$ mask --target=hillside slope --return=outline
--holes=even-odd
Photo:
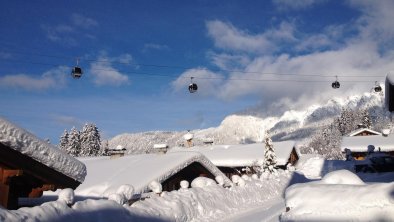
[[[378,122],[379,119],[388,119],[389,113],[384,110],[384,98],[382,93],[375,93],[371,92],[345,98],[334,98],[321,104],[313,105],[304,110],[293,110],[287,111],[277,116],[258,117],[255,115],[248,115],[247,113],[230,115],[225,118],[218,127],[192,130],[194,137],[193,141],[195,145],[202,145],[205,139],[213,140],[215,144],[235,144],[261,142],[268,129],[274,141],[281,141],[290,139],[305,142],[320,128],[331,123],[335,117],[339,116],[342,108],[349,108],[355,110],[367,109],[369,112],[373,121]],[[132,133],[134,134],[125,133],[112,138],[109,142],[110,147],[115,147],[119,144],[127,148],[129,154],[151,152],[155,143],[166,143],[171,147],[181,145],[185,143],[183,136],[187,131],[175,132],[153,131],[152,132]]]

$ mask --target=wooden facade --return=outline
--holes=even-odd
[[[169,178],[165,180],[162,184],[163,191],[167,191],[178,190],[180,187],[180,183],[183,179],[187,181],[191,184],[192,181],[196,178],[201,176],[213,179],[215,179],[215,176],[201,164],[197,162],[192,163]]]
[[[81,183],[65,175],[9,147],[1,143],[0,144],[0,205],[8,209],[18,209],[18,197],[28,197],[33,198],[42,196],[43,191],[60,189],[65,188],[70,188],[74,189]]]

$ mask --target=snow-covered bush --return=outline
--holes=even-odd
[[[232,179],[232,182],[238,186],[243,187],[247,184],[246,183],[244,179],[237,175],[233,175],[231,179]]]
[[[185,180],[182,180],[180,183],[180,187],[184,189],[190,188],[189,187],[189,182]]]
[[[134,194],[134,188],[133,186],[128,184],[123,184],[125,185],[121,185],[117,190],[116,193],[119,194],[123,195],[125,197],[126,201],[127,201],[131,200]]]
[[[217,183],[212,179],[205,177],[198,177],[196,178],[192,181],[191,186],[193,188],[199,187],[200,188],[210,186],[217,185]]]
[[[159,194],[162,192],[162,186],[159,182],[155,181],[152,181],[148,186],[154,193]]]
[[[224,184],[224,178],[221,176],[216,176],[215,179],[219,186],[223,186]]]
[[[70,188],[66,188],[66,189],[61,190],[58,195],[58,201],[62,201],[66,203],[68,205],[72,205],[74,202],[75,197],[74,192],[74,190]]]
[[[124,195],[122,194],[116,193],[112,193],[114,194],[110,194],[108,197],[108,200],[110,200],[114,201],[119,204],[122,205],[125,203],[126,203],[126,199]]]

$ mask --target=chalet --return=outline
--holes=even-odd
[[[344,136],[342,142],[341,146],[341,150],[344,154],[348,150],[350,151],[353,158],[357,160],[364,160],[368,153],[375,152],[383,152],[388,154],[394,156],[394,134],[390,134],[386,132],[380,135],[360,136]]]
[[[155,152],[165,154],[169,148],[170,147],[166,144],[154,144],[153,149],[154,147]]]
[[[9,209],[18,209],[18,198],[23,197],[33,198],[40,197],[44,191],[66,188],[70,188],[75,189],[83,182],[86,175],[86,168],[83,163],[56,148],[44,141],[39,139],[30,133],[18,127],[4,119],[0,118],[0,205]]]
[[[108,149],[107,152],[110,157],[112,158],[110,159],[115,159],[121,157],[123,157],[125,154],[126,150],[127,149],[122,146],[123,145],[118,145],[116,148],[112,149]]]
[[[194,137],[194,135],[188,131],[188,133],[187,133],[183,136],[187,143],[188,148],[189,147],[192,147],[193,146],[193,142],[192,141]]]
[[[169,152],[190,151],[196,151],[201,153],[205,156],[224,173],[229,177],[236,174],[239,175],[245,173],[245,168],[253,168],[253,166],[262,165],[264,161],[264,156],[265,144],[261,143],[254,143],[256,144],[224,145],[215,145],[208,147],[194,147],[189,149],[179,148],[174,148]],[[299,150],[295,148],[295,141],[285,141],[281,142],[277,142],[273,143],[277,159],[277,166],[281,168],[286,168],[289,164],[294,165],[296,164],[300,156]]]
[[[214,143],[214,142],[213,138],[206,138],[203,140],[203,144],[207,146],[215,144]]]
[[[136,194],[140,194],[149,192],[149,185],[152,181],[156,181],[162,184],[163,191],[170,191],[180,189],[180,181],[187,180],[190,184],[194,178],[201,176],[209,177],[213,179],[217,176],[221,176],[225,179],[225,183],[229,185],[231,182],[220,170],[205,157],[199,153],[195,152],[185,152],[171,153],[169,152],[165,155],[149,154],[129,155],[113,160],[95,157],[81,159],[86,165],[89,172],[83,184],[76,189],[75,194],[83,196],[88,196],[101,198],[115,192],[122,184],[129,184],[133,186]],[[102,166],[106,166],[104,171]]]

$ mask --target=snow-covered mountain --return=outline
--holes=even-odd
[[[376,93],[372,92],[343,98],[334,98],[321,104],[316,104],[308,107],[304,110],[293,110],[287,111],[281,114],[268,116],[256,115],[256,110],[249,110],[252,115],[245,112],[238,114],[234,114],[226,117],[218,127],[203,129],[193,130],[194,137],[193,142],[196,145],[201,145],[207,140],[212,140],[216,144],[235,144],[261,142],[264,138],[265,133],[268,129],[271,136],[274,141],[292,140],[307,141],[318,129],[331,123],[335,117],[339,116],[342,108],[349,108],[355,110],[367,109],[373,120],[381,116],[389,116],[384,109],[384,97],[382,93]],[[114,147],[121,145],[125,147],[129,153],[143,153],[152,151],[154,144],[165,143],[171,147],[181,145],[185,143],[183,136],[187,131],[175,132],[151,131],[153,132],[134,133],[132,134],[127,133],[116,136],[109,141],[109,146]]]

